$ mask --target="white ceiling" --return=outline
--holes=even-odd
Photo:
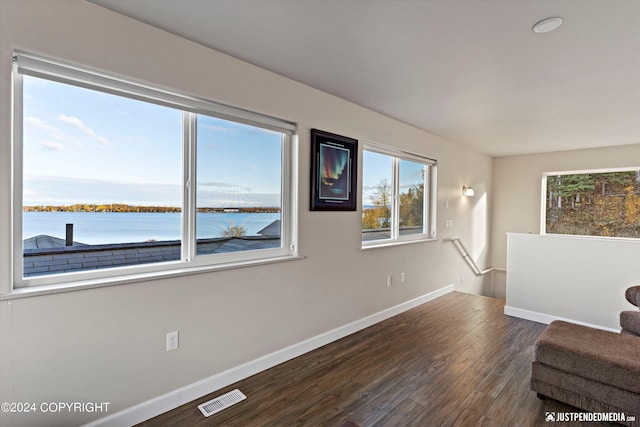
[[[640,143],[640,1],[636,0],[529,0],[341,0],[90,0],[95,3],[345,99],[494,156]],[[564,18],[563,26],[549,34],[536,34],[531,29],[536,22],[555,15]]]

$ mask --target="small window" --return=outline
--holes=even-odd
[[[102,74],[19,53],[14,73],[14,124],[15,206],[19,207],[14,220],[14,273],[17,287],[85,280],[130,274],[258,260],[293,254],[290,175],[293,125],[273,118],[128,82]]]
[[[362,247],[392,243],[430,239],[435,238],[435,212],[434,207],[436,162],[430,159],[371,144],[365,144],[363,153],[362,226]]]
[[[544,177],[544,222],[543,227],[544,233],[608,237],[640,238],[640,169],[602,172],[556,173]]]

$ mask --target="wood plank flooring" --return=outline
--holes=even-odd
[[[529,390],[530,368],[533,344],[546,325],[509,317],[503,314],[504,301],[454,292],[244,380],[142,423],[139,426],[339,426],[347,420],[361,426],[527,426],[551,425],[544,420],[545,411],[572,412],[577,409],[551,400],[541,401]],[[197,405],[236,388],[246,394],[248,399],[206,419],[198,409]],[[553,427],[570,425],[565,423],[552,423]]]

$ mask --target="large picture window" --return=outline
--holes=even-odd
[[[291,149],[295,125],[280,120],[202,100],[168,92],[25,54],[17,54],[14,71],[14,203],[14,280],[17,287],[229,263],[235,263],[293,255],[291,208]]]
[[[609,237],[640,238],[640,169],[555,173],[545,175],[543,184],[544,204],[544,222],[542,226],[545,233]]]
[[[436,162],[430,159],[372,144],[365,144],[363,152],[362,229],[362,247],[381,245],[392,243],[431,239],[435,238],[435,194]]]

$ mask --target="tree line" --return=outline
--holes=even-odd
[[[640,170],[635,171],[547,176],[547,210],[546,214],[547,232],[553,233],[629,237],[640,237]]]
[[[163,206],[145,206],[122,204],[75,204],[71,205],[46,205],[24,206],[23,212],[83,212],[140,213],[179,213],[183,210],[179,207]],[[204,207],[202,208],[197,208],[197,212],[212,213],[276,213],[280,212],[280,208],[276,207],[250,207],[228,208],[220,208]]]
[[[391,201],[392,193],[389,181],[385,177],[376,187],[371,199],[373,204],[371,208],[363,208],[362,225],[362,230],[387,229],[391,227]],[[413,185],[399,195],[399,224],[400,228],[406,227],[423,226],[424,208],[424,184],[422,183],[417,185]]]

